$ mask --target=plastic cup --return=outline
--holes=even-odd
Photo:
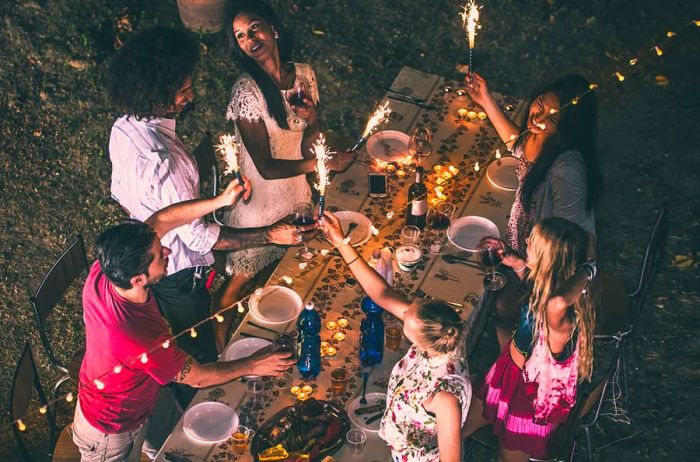
[[[330,375],[332,388],[334,395],[340,395],[345,392],[349,376],[347,369],[343,367],[339,367],[332,370]]]
[[[346,436],[346,440],[348,444],[351,454],[357,456],[363,453],[366,441],[366,434],[363,430],[359,429],[352,429],[347,432]]]
[[[394,323],[387,326],[385,333],[386,338],[385,345],[388,350],[394,351],[398,351],[400,347],[403,336],[402,326],[398,323]]]
[[[234,450],[237,454],[244,454],[248,448],[255,434],[253,430],[243,426],[239,426],[236,430],[232,435],[232,446]]]

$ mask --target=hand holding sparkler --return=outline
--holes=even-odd
[[[469,2],[462,7],[462,10],[459,14],[462,19],[462,23],[466,34],[469,47],[469,60],[468,64],[469,68],[469,78],[471,79],[473,75],[473,53],[475,46],[475,37],[478,31],[481,27],[479,24],[479,10],[482,6],[477,5],[474,0],[469,0]]]
[[[315,156],[317,162],[316,167],[319,179],[317,183],[313,184],[320,194],[319,203],[319,218],[323,216],[325,205],[325,191],[329,181],[330,170],[328,166],[328,163],[333,153],[327,145],[324,135],[320,134],[318,138],[314,143],[312,147],[312,151]]]
[[[233,173],[236,177],[240,185],[245,188],[245,183],[241,175],[237,157],[239,151],[239,147],[235,140],[235,136],[228,134],[219,136],[220,143],[216,147],[217,151],[224,157],[227,167],[224,172],[224,174],[228,174]]]
[[[385,102],[385,104],[378,107],[370,118],[361,136],[350,150],[350,152],[356,151],[368,138],[378,126],[386,122],[391,112],[391,109],[388,102]]]

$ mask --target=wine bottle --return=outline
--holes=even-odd
[[[420,229],[424,228],[426,223],[427,209],[427,189],[423,182],[423,177],[424,169],[420,166],[416,166],[416,177],[415,182],[408,188],[408,203],[406,217],[406,224],[416,226]]]

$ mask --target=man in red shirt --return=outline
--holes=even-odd
[[[86,351],[80,372],[80,386],[73,427],[74,441],[81,451],[81,461],[138,461],[142,446],[149,456],[154,456],[182,414],[171,390],[163,386],[173,381],[196,387],[207,387],[227,382],[246,375],[276,376],[295,363],[285,354],[264,352],[239,360],[200,364],[167,339],[172,335],[162,317],[150,286],[165,277],[170,249],[161,245],[160,240],[165,233],[221,207],[233,205],[242,196],[247,199],[252,190],[246,179],[245,190],[233,181],[221,195],[211,199],[193,200],[172,205],[156,213],[144,222],[132,221],[109,228],[99,236],[96,243],[97,261],[92,265],[83,290],[83,305],[86,330]],[[299,229],[288,225],[277,225],[265,230],[239,230],[241,247],[245,247],[250,233],[264,233],[267,241],[288,245],[298,242]]]

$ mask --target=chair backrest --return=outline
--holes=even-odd
[[[596,316],[596,326],[595,335],[606,337],[626,332],[629,328],[630,318],[630,302],[625,285],[623,280],[611,273],[600,271],[592,284],[591,291],[596,302],[597,309]]]
[[[34,392],[36,392],[40,406],[45,406],[47,401],[29,344],[25,342],[24,348],[17,365],[13,379],[10,393],[8,407],[10,419],[13,421],[26,415]],[[49,407],[44,415],[50,430],[49,448],[53,448],[55,442],[59,433],[53,409]],[[23,460],[37,460],[30,455],[21,432],[16,425],[13,425],[14,437]]]
[[[669,229],[668,216],[668,206],[664,204],[659,212],[648,241],[643,260],[637,287],[630,295],[633,299],[632,324],[635,324],[637,319],[647,291],[655,273],[666,243]]]
[[[36,291],[30,300],[35,314],[38,330],[43,344],[51,361],[60,364],[54,356],[44,328],[44,323],[54,307],[62,298],[67,290],[75,281],[79,277],[88,271],[89,266],[82,235],[77,235],[75,239],[59,257],[46,274]]]

